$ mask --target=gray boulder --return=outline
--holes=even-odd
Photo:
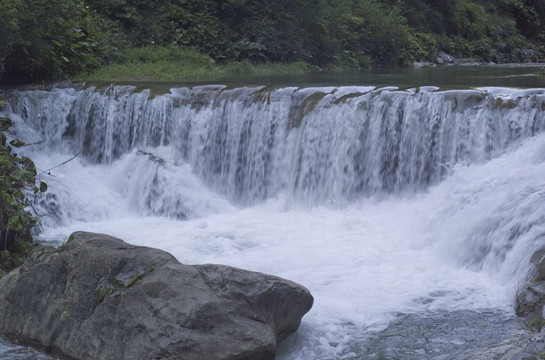
[[[274,359],[278,342],[297,330],[303,314],[309,311],[313,303],[313,298],[307,289],[292,282],[272,276],[221,265],[183,265],[168,253],[155,249],[130,245],[116,238],[101,234],[77,232],[72,234],[66,244],[58,249],[43,249],[35,252],[26,263],[0,280],[0,331],[12,340],[43,349],[57,356],[70,359],[110,359],[259,360]]]
[[[453,65],[455,61],[454,57],[444,52],[438,52],[436,62],[441,65]]]

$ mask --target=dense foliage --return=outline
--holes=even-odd
[[[30,158],[24,156],[19,158],[12,150],[25,144],[16,138],[9,141],[5,133],[11,125],[11,119],[4,117],[0,117],[0,252],[9,251],[20,254],[28,250],[33,242],[31,232],[38,219],[28,209],[29,205],[25,192],[30,191],[38,192],[47,190],[44,182],[40,183],[39,188],[35,185],[36,181],[36,167]],[[5,266],[3,254],[0,263],[0,270]]]
[[[14,79],[31,80],[66,77],[79,72],[92,70],[107,64],[131,61],[129,49],[153,46],[192,48],[205,55],[215,62],[250,61],[256,63],[286,63],[300,61],[319,67],[336,67],[403,66],[418,60],[434,60],[440,50],[458,57],[473,57],[483,61],[522,61],[512,54],[517,49],[533,49],[533,60],[545,60],[545,1],[539,0],[231,0],[0,0],[0,70],[5,80]]]
[[[90,32],[93,26],[91,17],[82,0],[0,0],[0,69],[8,79],[20,79],[29,81],[46,78],[59,78],[65,75],[98,67],[98,60],[94,54],[95,40]]]

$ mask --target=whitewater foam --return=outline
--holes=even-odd
[[[409,314],[423,319],[445,312],[492,311],[494,317],[513,317],[513,299],[517,286],[529,273],[529,257],[545,235],[545,141],[542,90],[520,91],[489,89],[443,92],[431,87],[407,92],[391,88],[341,88],[283,89],[204,87],[196,89],[173,89],[170,94],[149,99],[146,92],[134,93],[134,87],[111,87],[105,90],[55,90],[50,93],[16,93],[7,99],[17,134],[27,140],[47,136],[46,143],[25,149],[41,170],[51,169],[79,151],[79,157],[39,177],[49,183],[49,191],[36,200],[36,208],[44,214],[40,239],[59,244],[75,230],[109,233],[133,244],[156,247],[170,252],[185,264],[220,263],[281,276],[306,285],[315,297],[315,306],[304,318],[300,331],[281,353],[280,359],[355,359],[368,340]],[[65,101],[61,107],[56,115],[50,114],[52,105]]]

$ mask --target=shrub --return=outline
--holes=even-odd
[[[46,191],[47,187],[43,182],[36,186],[36,167],[30,158],[24,156],[19,157],[11,151],[14,148],[24,146],[23,142],[17,139],[13,139],[8,144],[8,139],[5,133],[11,124],[9,118],[4,117],[0,119],[0,251],[8,250],[18,252],[25,252],[33,242],[31,234],[32,228],[37,224],[38,218],[31,213],[28,209],[30,205],[25,194],[28,191]]]

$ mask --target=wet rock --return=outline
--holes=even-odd
[[[413,67],[418,69],[419,68],[425,68],[436,67],[437,65],[437,64],[430,62],[414,62],[413,65]]]
[[[534,265],[533,275],[529,281],[518,291],[516,299],[516,308],[515,308],[517,315],[529,318],[530,321],[539,323],[539,319],[543,320],[543,308],[545,304],[545,247],[531,254],[530,262]]]
[[[455,60],[454,57],[444,52],[438,52],[438,54],[436,62],[441,65],[450,65],[454,64]]]
[[[13,124],[12,120],[8,117],[0,116],[0,131],[8,131],[9,129]],[[0,103],[0,111],[3,106],[2,107],[2,103]]]
[[[504,354],[494,359],[501,360],[535,360],[542,359],[545,352],[545,340],[544,333],[527,333],[527,334],[514,342],[509,350],[507,350]]]
[[[277,343],[298,329],[302,317],[312,306],[313,298],[305,288],[292,282],[268,275],[220,265],[183,265],[168,253],[152,248],[132,246],[116,238],[101,234],[79,232],[72,234],[66,244],[58,249],[40,249],[21,267],[13,271],[0,280],[0,331],[13,340],[40,348],[64,358],[83,359],[168,359],[261,360],[274,359]]]
[[[517,315],[525,317],[529,317],[538,319],[542,317],[543,309],[545,302],[545,286],[542,282],[528,283],[523,289],[518,292],[516,302],[516,311]]]
[[[526,331],[512,346],[499,360],[518,360],[541,359],[543,354],[545,354],[545,331],[542,330],[545,323],[544,316],[545,294],[545,247],[532,254],[530,261],[534,268],[529,280],[518,290],[516,297],[516,303],[515,310],[517,315],[523,317],[526,325]]]

